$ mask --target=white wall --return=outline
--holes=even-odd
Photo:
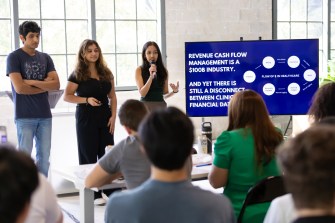
[[[182,89],[177,96],[173,97],[167,101],[169,105],[173,105],[178,107],[185,111],[185,72],[184,43],[195,41],[233,41],[240,40],[240,36],[247,40],[257,40],[260,36],[264,39],[272,39],[272,7],[271,0],[209,0],[205,1],[191,0],[166,0],[166,36],[167,58],[167,66],[169,73],[170,82],[175,82],[179,79]],[[217,137],[227,126],[227,119],[224,117],[217,117],[213,118],[206,117],[204,120],[212,122],[213,130],[213,137]],[[192,118],[197,130],[197,135],[200,134],[202,118]]]

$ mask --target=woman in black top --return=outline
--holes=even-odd
[[[170,83],[170,87],[172,88],[172,92],[169,92],[168,85],[168,72],[163,63],[161,53],[157,43],[150,41],[145,43],[142,50],[142,66],[137,67],[135,75],[136,82],[139,92],[141,96],[141,100],[145,103],[149,110],[152,110],[158,107],[166,107],[166,103],[164,99],[176,93],[178,93],[179,89],[179,82],[175,83],[177,84]]]
[[[113,74],[104,61],[100,46],[96,41],[85,39],[81,45],[77,57],[77,63],[74,71],[68,79],[68,83],[65,91],[64,100],[68,102],[77,104],[76,111],[76,125],[77,137],[79,160],[79,164],[89,164],[94,163],[105,154],[105,147],[108,145],[114,145],[114,138],[113,136],[115,125],[117,102],[115,91],[114,80]],[[101,197],[101,193],[96,193],[95,198]]]

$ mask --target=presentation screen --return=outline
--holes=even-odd
[[[185,42],[185,49],[186,111],[189,116],[194,117],[227,116],[229,100],[235,92],[251,89],[259,93],[264,99],[270,115],[295,115],[306,114],[310,106],[311,100],[318,87],[319,79],[318,48],[319,44],[317,39],[303,39],[299,40],[268,40],[246,41],[202,42]]]

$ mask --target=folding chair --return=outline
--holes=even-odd
[[[287,193],[285,188],[284,185],[282,176],[269,176],[255,184],[252,188],[250,188],[245,199],[238,217],[237,223],[242,223],[244,212],[245,214],[246,207],[250,205],[263,203],[270,202],[277,197],[283,195]],[[264,217],[265,215],[267,210],[264,210]]]

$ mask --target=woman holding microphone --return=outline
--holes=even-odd
[[[142,50],[142,66],[137,67],[135,75],[136,82],[141,98],[140,100],[144,103],[150,111],[159,108],[166,107],[167,105],[164,99],[171,96],[179,91],[179,81],[175,84],[172,83],[168,84],[168,72],[164,65],[162,60],[162,56],[159,48],[156,42],[150,41],[145,43]],[[172,88],[172,92],[169,92],[168,85]]]

